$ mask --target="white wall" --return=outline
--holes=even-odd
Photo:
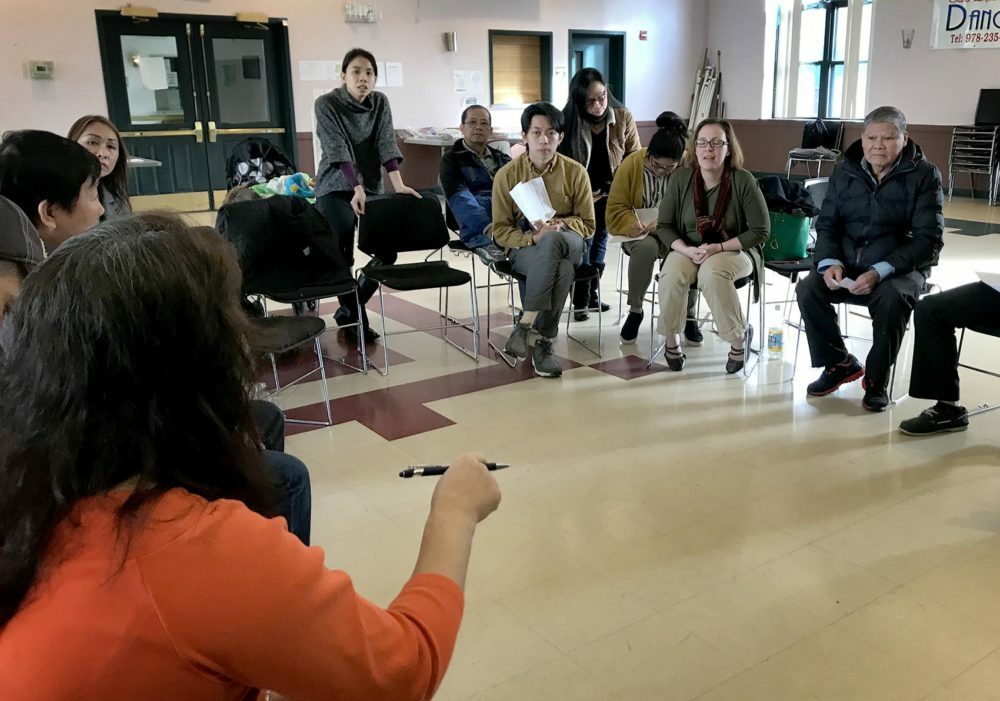
[[[762,116],[761,99],[764,69],[765,0],[710,0],[708,4],[708,47],[712,64],[716,62],[716,51],[721,51],[722,98],[726,105],[726,117],[736,119],[758,119]]]
[[[932,10],[931,2],[908,0],[876,0],[873,35],[872,76],[869,87],[868,108],[889,104],[901,108],[911,123],[948,125],[967,124],[973,121],[980,88],[1000,88],[1000,49],[975,49],[933,50],[929,48]],[[912,47],[907,50],[902,48],[901,29],[915,29]]]
[[[617,0],[575,0],[571,3],[527,0],[383,0],[377,3],[384,19],[375,25],[345,24],[341,2],[326,0],[297,0],[279,6],[259,0],[149,0],[161,12],[227,15],[238,11],[268,10],[288,18],[297,131],[310,131],[314,88],[336,88],[336,83],[298,81],[299,60],[340,60],[347,49],[360,45],[371,50],[379,61],[401,61],[404,65],[404,87],[384,89],[391,101],[396,126],[456,126],[462,99],[452,91],[452,70],[482,70],[488,86],[488,28],[553,31],[553,67],[567,67],[568,29],[601,29],[626,31],[627,103],[639,120],[651,120],[666,108],[685,115],[689,112],[691,85],[707,39],[707,7],[702,0],[629,0],[626,12]],[[115,8],[121,5],[82,0],[46,2],[45,11],[25,0],[0,0],[0,95],[0,129],[34,127],[63,132],[79,114],[106,112],[94,13],[95,8]],[[27,59],[55,60],[55,80],[35,81],[27,79]],[[448,31],[458,32],[458,52],[446,53],[441,34]],[[566,78],[554,80],[554,101],[561,106],[566,96]],[[516,114],[499,115],[499,124],[516,124]],[[648,41],[638,41],[638,30],[648,30]]]

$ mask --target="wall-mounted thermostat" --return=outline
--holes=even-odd
[[[29,62],[29,74],[32,79],[52,79],[54,70],[54,61],[39,61],[33,60]]]

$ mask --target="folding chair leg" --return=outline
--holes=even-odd
[[[977,406],[975,410],[967,412],[967,415],[969,418],[998,409],[1000,409],[1000,405],[991,405],[988,403],[984,403]]]
[[[517,363],[517,358],[509,356],[498,346],[493,341],[491,335],[491,299],[488,290],[487,323],[487,339],[488,345],[494,352],[496,356],[510,368],[514,368]],[[508,278],[508,297],[512,320],[512,324],[516,324],[516,320],[514,316],[514,303],[513,282],[513,278]]]
[[[313,420],[285,418],[286,423],[320,426],[333,426],[332,415],[327,378],[325,371],[325,362],[319,335],[314,340],[314,349],[317,359],[318,367],[290,383],[286,387],[293,385],[316,372],[320,372],[321,380],[321,389],[327,418],[326,422]],[[269,353],[275,381],[275,391],[267,396],[273,396],[281,390],[274,353]]]
[[[316,354],[319,366],[321,378],[321,387],[326,413],[328,426],[333,426],[329,391],[325,369],[325,363],[319,336],[314,341]]]
[[[756,334],[759,348],[753,348],[753,340],[750,336],[750,314],[753,304],[753,282],[746,286],[748,294],[746,316],[749,328],[745,334],[744,347],[744,358],[743,375],[747,379],[758,366],[765,347],[765,335],[763,327],[765,322],[765,297],[763,291],[761,298],[758,302],[758,321],[760,328]],[[752,366],[750,362],[752,355],[757,355]]]
[[[617,285],[619,313],[616,325],[621,324],[624,315],[623,294],[626,291],[623,289],[624,283],[624,261],[625,257],[624,249],[619,245],[619,257],[618,268]]]
[[[647,369],[650,369],[657,356],[665,349],[666,343],[665,341],[658,346],[655,345],[657,336],[656,329],[656,300],[658,289],[658,274],[653,277],[650,322],[650,351],[646,366]]]
[[[455,348],[468,356],[478,363],[479,362],[478,351],[478,316],[475,286],[470,277],[471,295],[471,302],[473,317],[473,322],[471,328],[468,324],[464,324],[449,316],[450,288],[443,289],[444,295],[445,313],[443,318],[444,322],[441,328],[443,339],[447,344]],[[466,348],[459,345],[448,337],[448,330],[450,322],[465,329],[470,331],[473,335],[473,348],[471,352]]]
[[[572,302],[570,302],[567,308],[566,319],[566,334],[567,338],[575,342],[600,358],[602,357],[602,344],[603,322],[601,314],[600,286],[598,281],[597,293],[598,299],[596,310],[598,317],[598,346],[596,351],[592,348],[584,341],[574,336],[570,332],[570,325],[571,317],[574,312]],[[596,311],[592,309],[588,311]]]
[[[272,367],[274,381],[275,387],[275,393],[281,390],[281,388],[277,369],[275,355],[274,353],[270,353],[269,355]]]
[[[389,372],[388,349],[388,339],[385,321],[384,298],[383,287],[380,283],[378,288],[380,305],[380,311],[382,335],[382,341],[384,364],[383,369],[380,370],[377,366],[372,366],[383,376],[387,376]]]

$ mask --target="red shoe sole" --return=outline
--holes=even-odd
[[[864,376],[865,372],[865,368],[863,366],[858,372],[845,378],[832,388],[822,393],[816,393],[807,391],[808,396],[820,397],[829,395],[837,390],[843,385],[857,380]]]

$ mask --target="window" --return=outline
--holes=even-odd
[[[774,32],[768,38],[767,48],[774,53],[773,84],[770,101],[772,117],[810,118],[815,117],[842,119],[859,118],[865,115],[872,20],[872,0],[768,0],[768,21]]]
[[[552,33],[521,32],[489,30],[490,61],[490,105],[524,105],[543,100],[551,100],[552,84],[552,57],[551,53]]]

